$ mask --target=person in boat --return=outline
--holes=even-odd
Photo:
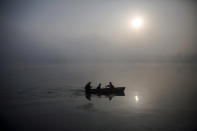
[[[107,87],[112,88],[114,88],[114,84],[113,86],[112,82],[109,82],[109,86],[108,84]]]
[[[88,82],[85,86],[85,90],[90,90],[92,88],[91,83],[92,82]]]
[[[101,89],[101,84],[100,82],[96,89]]]

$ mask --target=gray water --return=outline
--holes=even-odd
[[[166,131],[197,130],[197,106],[196,102],[197,98],[197,64],[179,63],[128,63],[124,64],[116,63],[91,63],[87,64],[81,63],[74,64],[59,64],[37,65],[11,65],[2,72],[4,76],[3,80],[4,84],[1,88],[0,96],[1,100],[0,117],[1,127],[6,130],[33,131],[39,131],[43,130],[50,131],[121,131],[155,131],[162,130]],[[115,86],[126,86],[125,96],[113,96],[111,100],[106,96],[92,96],[90,100],[86,99],[83,87],[88,81],[92,81],[94,87],[101,82],[103,87],[111,80]]]

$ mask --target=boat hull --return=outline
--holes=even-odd
[[[124,93],[125,87],[116,87],[114,88],[108,88],[96,89],[92,89],[86,90],[86,93],[100,94],[111,94],[109,93],[118,94]]]

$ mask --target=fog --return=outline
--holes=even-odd
[[[197,21],[195,12],[197,3],[193,1],[139,1],[135,0],[131,1],[87,1],[89,0],[81,1],[60,1],[62,0],[56,1],[24,1],[20,0],[18,1],[7,1],[1,2],[1,11],[2,25],[1,56],[6,64],[11,62],[18,63],[53,62],[51,63],[78,61],[121,61],[127,62],[138,61],[166,61],[195,62],[197,57],[196,50],[197,48],[196,44],[197,38],[196,23]],[[132,18],[138,15],[143,16],[144,26],[139,32],[132,29],[129,24]]]
[[[131,0],[40,0],[5,0],[0,2],[0,56],[1,60],[0,65],[0,71],[2,83],[0,94],[0,129],[4,130],[25,131],[52,131],[56,130],[61,131],[132,131],[156,131],[164,130],[166,131],[197,130],[197,116],[197,103],[196,105],[197,84],[196,80],[197,76],[197,33],[196,28],[197,18],[196,14],[197,10],[197,2],[190,0],[151,0],[147,1]],[[143,24],[137,29],[132,26],[132,21],[139,17]],[[88,81],[92,81],[91,85],[85,86]]]

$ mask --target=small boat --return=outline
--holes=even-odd
[[[85,89],[86,93],[101,94],[120,94],[124,93],[125,87],[115,87],[113,88],[108,88],[94,89],[90,89],[86,90]]]

